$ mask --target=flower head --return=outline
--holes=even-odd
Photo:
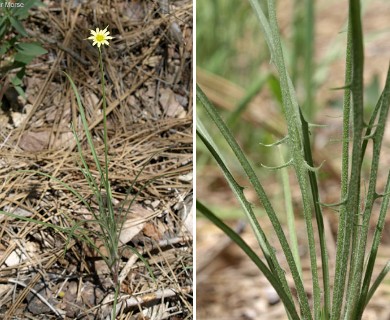
[[[88,39],[93,41],[92,45],[94,46],[96,43],[99,49],[101,45],[109,45],[109,42],[106,40],[110,40],[114,38],[108,35],[111,33],[108,31],[107,30],[108,26],[103,30],[99,30],[99,28],[96,28],[96,31],[92,30],[89,31],[91,31],[91,35]]]

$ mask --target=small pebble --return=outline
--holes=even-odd
[[[266,297],[267,295],[267,300],[269,304],[269,305],[273,305],[277,304],[280,300],[280,298],[277,293],[273,287],[267,287],[265,291]]]

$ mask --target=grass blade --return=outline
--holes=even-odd
[[[235,231],[225,224],[206,207],[199,201],[197,199],[196,204],[197,210],[207,217],[210,221],[218,227],[236,243],[247,255],[256,265],[263,273],[267,279],[275,289],[278,294],[291,317],[291,319],[298,320],[300,319],[295,309],[294,305],[292,301],[287,295],[279,281],[274,275],[260,259],[258,256],[246,243]]]
[[[389,69],[385,87],[383,91],[383,96],[378,122],[376,126],[375,131],[372,136],[373,142],[373,152],[369,182],[369,185],[364,208],[362,225],[359,234],[357,246],[357,251],[354,255],[354,261],[355,269],[352,269],[353,272],[352,277],[352,284],[358,288],[359,292],[360,294],[360,288],[363,275],[363,266],[367,241],[368,232],[370,228],[370,220],[374,202],[377,198],[376,188],[376,184],[378,176],[378,170],[381,147],[390,106],[390,67]],[[351,319],[356,319],[356,313],[358,308],[352,305],[351,310]],[[357,307],[358,302],[356,298],[354,302]],[[385,197],[384,202],[386,205],[386,199]],[[387,209],[387,204],[386,206],[385,213]]]
[[[333,291],[331,320],[336,320],[340,316],[343,302],[347,272],[347,268],[350,246],[350,239],[351,227],[348,223],[349,215],[348,217],[346,205],[342,205],[340,208],[340,215],[337,235],[336,264]],[[351,92],[348,87],[344,92],[343,103],[343,123],[342,146],[342,157],[341,180],[341,202],[347,199],[348,192],[349,156],[350,125],[351,97]],[[350,23],[349,22],[348,27],[346,57],[345,86],[349,86],[352,80],[352,39]]]
[[[292,200],[290,184],[287,168],[282,168],[281,171],[282,181],[285,200],[285,205],[288,229],[289,230],[290,240],[292,251],[297,268],[302,278],[302,269],[300,259],[298,244],[297,236],[296,232],[295,219]],[[282,163],[285,161],[283,155],[280,145],[278,145],[280,156]]]
[[[364,308],[372,296],[373,292],[368,293],[369,287],[371,280],[379,245],[381,240],[382,233],[388,208],[390,197],[390,172],[389,172],[386,185],[384,192],[385,194],[382,202],[379,216],[373,239],[372,245],[367,265],[361,293],[360,298],[357,314],[357,319],[361,319],[364,309]],[[378,283],[376,287],[380,284]]]
[[[321,312],[320,303],[320,289],[317,268],[317,261],[315,249],[315,244],[311,213],[311,203],[308,195],[307,174],[309,167],[305,161],[303,153],[303,141],[302,124],[300,120],[299,108],[291,80],[288,75],[285,65],[279,30],[276,17],[276,11],[274,1],[270,0],[268,2],[269,23],[256,0],[249,0],[254,10],[264,32],[271,54],[271,58],[278,70],[282,92],[283,105],[283,111],[287,122],[289,141],[289,146],[301,192],[308,241],[313,285],[314,305],[314,317],[318,318]]]
[[[365,305],[367,305],[369,301],[370,301],[376,290],[384,279],[387,274],[389,273],[390,269],[390,262],[389,260],[382,270],[370,288],[370,289],[368,292],[367,297],[365,303]]]
[[[252,167],[240,147],[223,121],[219,116],[213,105],[211,103],[207,98],[198,85],[196,93],[198,99],[206,110],[211,119],[213,120],[236,156],[247,176],[254,188],[258,197],[262,203],[272,224],[276,234],[279,240],[288,263],[296,286],[302,313],[304,314],[304,319],[312,319],[310,312],[310,309],[307,296],[292,253],[281,225],[267,196]]]

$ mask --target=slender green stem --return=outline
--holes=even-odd
[[[108,179],[108,143],[107,122],[107,117],[106,112],[107,106],[105,88],[105,81],[103,64],[102,57],[102,53],[100,47],[99,48],[99,62],[101,77],[102,96],[103,102],[102,100],[103,110],[103,119],[104,135],[103,139],[104,143],[105,168],[105,175],[106,181],[110,181]]]
[[[312,217],[311,200],[309,196],[309,190],[307,178],[307,171],[312,170],[304,158],[302,124],[300,119],[299,108],[293,87],[285,66],[279,30],[277,21],[274,1],[268,0],[269,23],[265,16],[257,0],[249,0],[254,10],[264,32],[265,36],[271,55],[272,62],[276,65],[280,78],[280,83],[282,92],[283,110],[287,123],[289,137],[288,142],[302,196],[303,210],[309,246],[310,259],[313,285],[314,307],[314,318],[318,318],[321,311],[321,307],[320,303],[321,297],[319,281],[318,277],[316,251],[315,245],[314,232],[312,224]]]
[[[291,194],[290,183],[287,168],[282,168],[281,171],[282,181],[284,193],[287,222],[289,232],[292,251],[298,271],[302,277],[302,269],[300,259],[298,243],[297,236],[297,232],[295,223],[295,219]],[[285,161],[283,155],[280,145],[278,145],[280,156],[282,163]]]
[[[282,92],[283,104],[283,108],[287,123],[289,139],[289,144],[299,185],[301,190],[303,209],[309,245],[309,250],[313,285],[314,307],[314,318],[317,319],[321,313],[320,302],[320,289],[317,268],[317,261],[314,234],[312,223],[312,215],[311,202],[309,196],[309,190],[307,180],[307,172],[309,167],[304,158],[302,124],[300,120],[299,107],[297,103],[293,87],[285,66],[279,31],[276,15],[276,11],[274,1],[269,0],[268,5],[270,25],[273,41],[273,57],[279,73]]]
[[[308,303],[308,299],[292,253],[283,230],[274,210],[263,188],[247,158],[245,156],[240,147],[233,137],[231,133],[201,89],[197,85],[196,96],[205,108],[211,118],[215,123],[236,156],[254,188],[268,215],[281,245],[292,274],[296,287],[301,310],[305,319],[312,319],[310,312],[310,308]]]
[[[197,134],[206,146],[211,154],[214,158],[221,169],[232,190],[240,203],[248,219],[262,251],[270,269],[278,278],[288,296],[292,299],[292,294],[289,287],[284,273],[276,257],[275,250],[270,244],[261,227],[252,209],[251,205],[247,200],[243,191],[245,189],[238,184],[227,167],[218,149],[214,148],[213,143],[209,141],[207,132],[204,132],[205,129],[199,124],[197,122]]]
[[[388,113],[390,105],[390,69],[389,71],[386,83],[387,85],[384,90],[384,94],[381,105],[379,117],[375,132],[372,137],[373,141],[373,152],[369,182],[369,186],[366,199],[361,229],[357,245],[357,249],[354,256],[355,260],[355,269],[352,269],[353,272],[352,277],[352,287],[357,288],[355,292],[359,292],[363,276],[363,266],[368,233],[370,227],[369,224],[374,202],[377,197],[376,188],[380,154]],[[356,313],[358,309],[358,305],[359,299],[355,298],[352,299],[353,292],[350,297],[351,305],[347,304],[347,315],[350,314],[350,319],[356,319]]]
[[[351,29],[352,35],[352,69],[353,67],[351,89],[353,105],[352,111],[353,119],[353,141],[351,167],[351,175],[348,192],[347,209],[349,217],[347,225],[352,229],[352,252],[349,277],[349,284],[347,292],[347,299],[345,319],[350,319],[351,313],[351,308],[355,307],[358,300],[359,282],[352,278],[358,271],[358,247],[361,230],[360,199],[361,164],[363,120],[363,68],[364,64],[363,39],[360,11],[360,0],[350,0],[349,4]]]
[[[320,204],[321,203],[319,193],[317,179],[315,171],[309,170],[308,172],[310,185],[314,208],[318,231],[319,238],[320,242],[320,246],[322,265],[323,282],[324,292],[324,310],[323,314],[326,320],[329,316],[331,307],[330,304],[330,288],[329,271],[328,254],[326,244],[322,210]],[[306,162],[309,166],[314,167],[314,164],[312,156],[311,145],[309,135],[309,128],[308,124],[303,115],[301,111],[300,111],[304,144],[304,154]]]
[[[293,21],[293,41],[292,39],[293,47],[291,57],[291,75],[292,81],[295,87],[297,85],[300,78],[300,73],[299,75],[300,67],[302,62],[302,58],[301,54],[304,41],[303,40],[304,26],[302,26],[302,21],[304,20],[303,16],[304,12],[304,2],[300,0],[294,0],[293,5],[294,10]]]
[[[103,132],[104,154],[104,164],[105,162],[104,171],[104,176],[103,180],[107,196],[107,206],[108,214],[110,215],[111,225],[112,232],[116,231],[116,222],[114,214],[114,211],[112,203],[112,198],[111,187],[109,181],[109,172],[108,149],[108,141],[107,118],[107,107],[105,87],[105,81],[104,72],[101,49],[99,47],[99,61],[101,77],[102,96],[103,114]]]
[[[304,74],[305,96],[304,109],[309,118],[309,122],[313,120],[315,112],[315,103],[313,97],[313,86],[314,64],[313,58],[314,54],[314,34],[315,30],[314,17],[314,5],[315,1],[311,0],[305,0],[305,6],[306,10],[305,15],[305,43],[304,68]]]
[[[376,290],[379,286],[382,281],[384,280],[385,276],[389,273],[390,269],[390,261],[388,261],[381,271],[376,279],[370,288],[368,292],[367,297],[365,301],[365,305],[367,305],[369,301],[370,301]]]
[[[101,164],[100,164],[98,156],[94,147],[92,136],[88,128],[88,124],[85,113],[84,108],[82,104],[80,96],[72,78],[66,73],[64,72],[70,83],[74,93],[75,93],[77,103],[79,107],[80,116],[81,116],[82,123],[87,141],[91,149],[91,153],[93,157],[95,163],[100,174],[101,171],[102,172]]]
[[[294,305],[292,301],[286,294],[281,285],[279,281],[271,271],[267,267],[261,260],[258,256],[246,243],[237,233],[228,226],[221,221],[221,220],[199,201],[197,199],[196,206],[197,210],[198,210],[217,226],[237,244],[257,266],[275,289],[289,313],[292,319],[300,320],[300,318],[297,313],[295,309]]]
[[[390,172],[389,172],[380,211],[376,229],[375,230],[374,236],[367,265],[359,302],[357,317],[361,318],[365,307],[368,302],[368,292],[374,267],[381,236],[383,229],[390,197]],[[387,108],[390,103],[390,66],[389,66],[386,84],[382,94],[372,115],[366,132],[366,136],[371,136],[371,127],[374,126],[374,122],[379,110],[383,110],[383,108]],[[378,121],[378,126],[383,126],[383,119],[380,117]],[[363,152],[364,152],[368,139],[365,139],[363,147]],[[378,136],[377,131],[375,131],[374,138]],[[375,199],[379,197],[379,195],[375,195]],[[377,127],[377,130],[384,130]]]
[[[367,304],[370,297],[368,293],[377,255],[378,249],[380,242],[387,212],[390,198],[390,170],[389,172],[386,185],[384,192],[387,195],[385,195],[381,206],[380,213],[375,231],[368,261],[365,275],[364,279],[358,307],[356,314],[356,319],[361,319],[364,309]]]
[[[347,224],[348,220],[346,205],[342,205],[340,208],[340,215],[337,236],[336,263],[334,283],[333,288],[334,288],[333,295],[331,320],[338,320],[341,313],[342,304],[344,295],[350,244],[350,229]],[[347,40],[346,59],[345,86],[349,87],[344,91],[343,112],[342,155],[341,180],[341,202],[347,199],[348,193],[349,154],[350,124],[351,98],[351,92],[349,88],[352,80],[352,39],[350,23],[349,22],[348,29]]]

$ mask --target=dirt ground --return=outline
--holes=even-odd
[[[120,236],[123,241],[119,251],[121,284],[116,319],[193,319],[192,296],[192,190],[193,108],[192,39],[193,9],[191,0],[167,1],[132,0],[76,1],[44,0],[45,6],[33,10],[25,23],[30,39],[41,42],[48,52],[28,65],[23,85],[27,99],[15,98],[11,110],[0,109],[0,210],[64,228],[80,225],[94,236],[92,245],[100,246],[97,225],[91,222],[91,213],[64,184],[76,189],[90,205],[97,210],[96,200],[80,170],[80,159],[71,127],[72,123],[82,142],[83,152],[93,173],[98,176],[82,127],[75,96],[63,71],[74,79],[86,111],[89,126],[100,161],[104,160],[101,88],[97,49],[86,38],[90,36],[90,29],[107,27],[114,39],[103,50],[107,101],[109,150],[109,175],[116,208],[131,206]],[[0,319],[106,319],[112,309],[113,287],[111,271],[91,246],[68,233],[37,223],[25,221],[0,214]]]
[[[265,319],[286,320],[285,311],[274,290],[251,261],[214,226],[198,216],[196,230],[197,240],[197,319]],[[344,61],[343,53],[323,69],[321,86],[316,93],[316,99],[321,106],[321,111],[317,113],[316,123],[326,124],[327,127],[318,128],[312,137],[314,142],[315,162],[319,164],[324,160],[320,182],[320,196],[324,203],[338,203],[340,193],[340,145],[330,141],[340,138],[342,125],[340,110],[333,106],[334,101],[341,97],[343,93],[330,90],[330,88],[342,86],[344,77]],[[378,0],[367,3],[363,23],[366,33],[370,34],[365,43],[365,81],[367,85],[373,80],[374,75],[378,75],[382,89],[389,63],[390,51],[390,3]],[[319,65],[331,54],[334,48],[343,48],[339,45],[347,12],[347,1],[317,1],[316,6],[316,60]],[[205,200],[216,208],[225,208],[238,206],[222,176],[214,167],[205,165],[202,172],[197,172],[197,198]],[[231,110],[243,96],[244,90],[240,86],[198,68],[197,80],[208,97],[221,108]],[[265,128],[277,137],[282,137],[284,128],[283,120],[278,112],[274,112],[274,102],[270,99],[270,95],[265,92],[253,100],[243,118],[255,126]],[[390,320],[390,282],[385,280],[376,293],[365,313],[363,319],[369,320],[373,319]],[[325,222],[330,260],[330,272],[333,278],[334,270],[335,243],[337,227],[337,213],[325,209]],[[308,253],[303,221],[298,220],[297,225],[305,282],[309,296],[312,292]],[[381,158],[381,169],[378,181],[378,190],[383,190],[389,166],[390,156],[390,120],[386,129]],[[288,38],[291,34],[290,22],[293,1],[279,2],[278,16],[283,35]],[[390,219],[388,219],[375,269],[377,274],[388,261],[390,253]],[[280,180],[277,175],[270,174],[262,182],[273,203],[277,203],[281,195]],[[258,246],[248,224],[244,229],[241,221],[231,220],[229,224],[238,230],[242,229],[242,236],[254,249]],[[298,187],[291,172],[293,202],[296,206],[295,212],[299,212],[300,195]],[[273,230],[267,218],[261,216],[260,222],[268,236],[274,237]],[[255,192],[246,188],[246,194],[250,202],[257,203]],[[277,249],[283,262],[282,251]],[[276,245],[277,239],[270,244]],[[379,205],[374,211],[378,212]]]

